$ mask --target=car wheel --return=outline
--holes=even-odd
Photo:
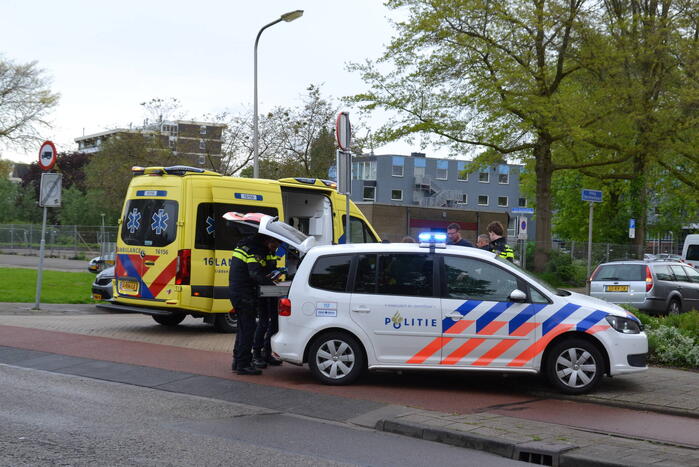
[[[220,313],[216,314],[213,325],[216,331],[222,333],[233,333],[237,331],[237,317],[235,313],[228,312],[226,313]]]
[[[182,313],[178,313],[170,315],[152,315],[153,319],[158,323],[165,326],[175,326],[181,323],[185,319],[186,315]]]
[[[674,298],[670,300],[670,301],[667,308],[667,314],[670,315],[677,315],[681,313],[681,302],[676,298]]]
[[[346,333],[340,332],[331,332],[317,337],[312,343],[309,350],[308,362],[311,372],[320,382],[330,385],[343,385],[350,384],[356,380],[364,370],[366,358],[363,349],[355,338]]]
[[[599,350],[591,343],[585,340],[576,338],[570,338],[561,341],[554,346],[548,354],[545,369],[545,373],[550,382],[563,393],[570,394],[581,394],[589,392],[597,385],[603,374],[604,370],[603,357]]]

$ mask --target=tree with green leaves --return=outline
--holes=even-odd
[[[25,147],[40,140],[40,134],[42,129],[50,127],[47,117],[50,112],[58,103],[59,95],[51,92],[49,79],[43,70],[38,67],[36,62],[22,63],[16,63],[0,56],[0,144],[14,146]]]
[[[572,158],[563,143],[598,118],[594,108],[589,106],[574,77],[583,70],[577,55],[585,32],[589,29],[589,13],[585,8],[586,0],[389,0],[386,5],[393,10],[407,10],[408,18],[395,24],[397,32],[378,63],[353,64],[350,69],[361,73],[370,90],[351,99],[365,110],[386,109],[396,116],[381,129],[379,138],[385,142],[420,133],[436,144],[449,146],[454,154],[481,153],[470,166],[474,169],[510,158],[530,162],[536,182],[536,240],[535,269],[542,270],[547,260],[551,240],[552,208],[551,181],[555,171],[597,166],[623,160],[600,151],[590,153],[582,158]]]
[[[699,156],[696,151],[699,141],[699,9],[696,2],[682,0],[604,0],[596,16],[597,29],[591,30],[582,53],[590,81],[583,89],[589,100],[605,111],[582,139],[599,151],[603,151],[626,162],[611,167],[583,170],[583,174],[605,181],[625,181],[628,185],[628,217],[637,219],[635,243],[640,251],[644,247],[649,214],[657,221],[656,211],[674,203],[662,193],[672,191],[674,199],[695,199],[698,189]],[[689,212],[685,222],[697,215],[696,207],[693,212]],[[666,223],[654,229],[672,227]],[[669,230],[678,231],[681,223]],[[686,207],[697,204],[689,202]]]
[[[106,214],[106,223],[115,224],[119,217],[128,186],[132,178],[131,166],[166,166],[182,164],[187,164],[188,159],[175,156],[170,148],[163,147],[160,139],[147,134],[135,133],[123,133],[107,139],[102,145],[100,151],[93,156],[86,169],[86,189],[88,196],[97,196],[100,200],[99,209]]]

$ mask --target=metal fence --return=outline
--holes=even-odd
[[[591,263],[593,268],[600,263],[614,261],[644,259],[644,255],[649,254],[655,255],[662,254],[680,254],[683,246],[670,241],[647,241],[644,247],[640,250],[633,244],[591,243]],[[547,245],[553,250],[568,256],[574,261],[586,264],[588,256],[588,242],[578,241],[563,241],[555,240]],[[526,268],[531,269],[533,265],[531,255],[532,251],[539,247],[538,242],[527,241],[526,243],[529,255],[526,262]],[[515,240],[510,243],[515,251],[515,258],[521,261],[523,242]]]
[[[46,242],[45,249],[48,256],[67,258],[86,258],[106,254],[115,250],[117,226],[87,226],[65,225],[47,225],[45,238]],[[0,252],[22,254],[38,254],[41,238],[41,224],[0,224]]]

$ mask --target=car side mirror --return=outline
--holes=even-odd
[[[509,297],[509,301],[519,303],[525,302],[527,297],[525,292],[522,291],[518,289],[515,289],[510,293]]]

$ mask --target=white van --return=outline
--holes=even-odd
[[[686,237],[685,240],[682,252],[682,261],[691,266],[699,270],[699,234],[691,234]]]

